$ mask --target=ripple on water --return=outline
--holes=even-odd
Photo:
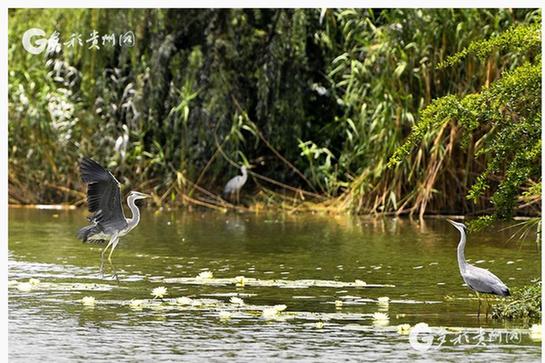
[[[95,249],[90,251],[87,245],[75,244],[72,236],[63,237],[63,233],[76,229],[69,220],[56,222],[68,225],[49,225],[45,230],[50,235],[35,243],[31,228],[10,227],[10,247],[12,235],[24,243],[14,244],[9,256],[9,361],[22,362],[43,360],[58,361],[108,360],[113,361],[187,361],[230,360],[243,362],[287,359],[313,361],[361,360],[410,361],[421,356],[409,344],[408,335],[398,333],[399,325],[427,322],[434,331],[455,322],[472,334],[480,332],[474,318],[476,301],[468,298],[468,290],[461,286],[450,240],[441,239],[449,233],[430,234],[433,256],[416,249],[408,240],[420,238],[411,228],[400,234],[386,235],[372,224],[365,224],[365,233],[345,232],[335,221],[321,220],[306,231],[297,223],[268,224],[265,231],[262,221],[243,220],[244,231],[222,235],[221,227],[204,219],[202,224],[189,216],[189,223],[155,230],[153,224],[142,226],[116,250],[116,260],[119,264],[119,283],[108,274],[104,279],[99,276]],[[484,348],[469,344],[458,346],[450,344],[437,351],[428,352],[425,359],[442,361],[446,358],[461,361],[469,359],[501,361],[538,361],[541,351],[539,344],[528,339],[529,330],[513,324],[513,328],[504,330],[505,335],[519,330],[524,336],[519,344],[487,344]],[[527,282],[533,270],[534,254],[518,250],[508,257],[494,244],[492,253],[480,253],[476,242],[471,249],[471,255],[496,259],[494,273]],[[58,247],[65,255],[59,260],[44,257],[43,242],[58,235]],[[163,299],[152,299],[149,291],[162,285],[169,289]],[[27,283],[32,278],[41,280],[28,291],[19,291],[16,287],[20,282]],[[264,319],[263,312],[283,303],[287,308]],[[492,332],[503,325],[486,321],[484,332]],[[82,303],[83,297],[93,297],[94,303],[91,308]],[[213,271],[213,277],[196,278],[203,271]],[[505,262],[527,260],[522,271],[519,265]],[[379,298],[389,296],[388,304],[381,304]],[[232,297],[243,299],[243,303],[232,303]],[[447,294],[454,297],[447,302],[442,299]],[[182,304],[176,302],[180,297],[186,297]],[[338,310],[335,301],[343,302]],[[264,237],[256,240],[257,232]],[[375,238],[380,233],[380,244]]]

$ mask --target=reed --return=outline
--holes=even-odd
[[[9,203],[81,203],[82,195],[77,169],[80,158],[88,154],[114,170],[127,190],[138,189],[152,193],[158,207],[203,206],[222,210],[236,207],[218,198],[224,184],[236,171],[235,166],[246,162],[255,166],[246,194],[255,196],[250,210],[276,206],[294,213],[304,210],[365,213],[425,213],[494,214],[508,219],[509,213],[539,215],[541,181],[527,163],[541,157],[533,134],[525,138],[498,132],[505,119],[494,119],[495,124],[460,122],[450,114],[458,103],[467,106],[481,95],[481,109],[500,83],[507,83],[523,66],[535,76],[541,45],[527,40],[541,16],[540,10],[524,9],[473,10],[407,9],[370,10],[262,9],[184,10],[164,9],[105,10],[95,9],[12,9],[9,13]],[[57,30],[65,42],[72,33],[81,33],[84,41],[94,29],[100,34],[134,32],[137,41],[134,48],[105,46],[91,51],[86,45],[37,56],[25,52],[19,44],[23,31],[37,24],[49,34]],[[502,146],[513,144],[512,136],[525,142],[527,156],[507,158],[489,170]],[[516,108],[536,109],[542,100],[533,94],[520,98]],[[524,116],[537,133],[538,113]],[[516,173],[506,166],[513,161],[526,173]],[[512,30],[521,25],[528,38]],[[541,87],[541,81],[534,77],[533,91]],[[520,114],[512,110],[501,109],[503,113]],[[509,191],[497,193],[502,184]]]

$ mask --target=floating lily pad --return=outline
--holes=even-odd
[[[372,288],[395,287],[395,285],[387,284],[372,284],[360,285],[355,282],[346,282],[331,280],[314,280],[310,279],[296,280],[270,280],[251,278],[245,278],[245,286],[266,287],[291,288],[296,289],[313,287],[332,288]],[[166,278],[161,281],[167,283],[198,285],[202,285],[221,286],[237,284],[238,280],[235,278],[218,278],[200,279],[192,277],[177,277],[173,278]]]

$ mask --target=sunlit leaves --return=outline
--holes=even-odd
[[[479,93],[473,93],[462,96],[452,94],[435,100],[420,112],[419,121],[413,128],[405,143],[396,150],[389,162],[390,167],[401,163],[413,149],[425,141],[424,137],[430,130],[450,122],[462,127],[466,136],[466,144],[468,135],[483,133],[474,150],[475,158],[485,157],[486,166],[468,191],[467,198],[476,203],[494,186],[494,192],[490,200],[494,208],[494,218],[482,218],[479,224],[484,224],[496,218],[510,218],[525,185],[534,183],[540,179],[541,171],[541,85],[540,26],[520,24],[493,38],[474,42],[466,49],[449,58],[441,67],[451,66],[462,61],[470,54],[476,54],[480,59],[497,49],[528,53],[529,60],[510,71],[503,73],[499,79],[489,85],[485,85]]]

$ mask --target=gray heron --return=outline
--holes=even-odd
[[[463,280],[471,290],[475,291],[479,299],[479,313],[480,311],[480,298],[479,293],[492,294],[502,296],[510,296],[510,292],[507,286],[496,276],[488,270],[474,266],[466,262],[464,252],[466,241],[466,232],[467,228],[464,224],[447,219],[460,233],[460,240],[457,249],[457,256],[460,273]]]
[[[232,198],[233,194],[235,195],[236,202],[239,202],[240,195],[240,191],[244,184],[246,183],[248,174],[247,173],[247,169],[244,165],[240,168],[242,175],[238,175],[229,180],[225,185],[223,193],[224,197],[228,195]]]
[[[120,184],[116,178],[107,170],[95,161],[89,158],[84,158],[80,164],[80,172],[83,182],[87,184],[87,194],[88,210],[93,213],[88,219],[92,224],[81,228],[76,236],[84,242],[93,242],[102,243],[109,241],[105,248],[101,251],[101,265],[100,269],[102,274],[103,268],[104,254],[111,245],[110,252],[108,256],[108,260],[111,265],[111,256],[121,237],[125,235],[137,226],[140,220],[140,212],[135,203],[136,200],[148,198],[149,195],[135,191],[131,191],[127,198],[127,203],[132,213],[132,218],[126,218],[124,214],[121,199]]]

